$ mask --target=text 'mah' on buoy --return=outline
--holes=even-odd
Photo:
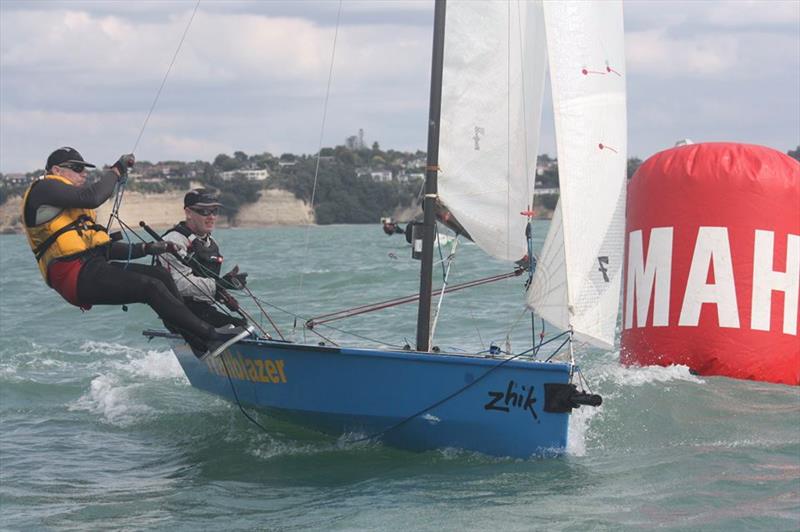
[[[798,290],[800,286],[800,163],[781,152],[762,146],[730,143],[701,143],[677,147],[658,153],[643,163],[629,183],[626,228],[626,262],[621,359],[626,364],[655,365],[682,364],[701,375],[714,375],[796,385],[800,384],[800,338],[798,334]]]

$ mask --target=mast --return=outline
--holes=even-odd
[[[438,192],[437,181],[439,141],[439,131],[441,104],[444,41],[446,0],[436,0],[435,6],[429,114],[425,192],[423,207],[424,214],[423,227],[423,241],[420,280],[420,291],[416,342],[418,351],[429,351],[431,303],[433,248],[435,225],[435,200]]]

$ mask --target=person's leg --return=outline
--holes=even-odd
[[[247,325],[247,320],[226,314],[219,311],[213,306],[205,302],[184,299],[186,306],[198,317],[204,321],[211,324],[215,327],[222,327],[228,325],[238,326],[243,327]]]
[[[177,292],[169,273],[160,268],[133,263],[129,263],[126,268],[124,263],[109,263],[99,257],[88,261],[83,267],[78,278],[78,298],[82,303],[93,304],[120,305],[130,303],[146,303],[157,313],[162,320],[171,324],[181,332],[199,338],[205,342],[217,338],[213,326],[201,320],[189,310],[170,288]]]
[[[173,278],[166,269],[159,265],[148,265],[137,263],[130,263],[120,262],[111,261],[110,264],[116,267],[135,272],[159,279],[169,291],[176,297],[181,298],[181,296]]]

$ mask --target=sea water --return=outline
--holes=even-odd
[[[797,387],[692,375],[686,367],[625,368],[619,365],[619,353],[579,348],[575,354],[593,391],[605,397],[600,409],[582,408],[571,417],[569,446],[563,458],[499,459],[456,449],[412,453],[375,443],[355,445],[253,413],[266,432],[247,420],[235,405],[192,388],[165,342],[143,338],[141,331],[161,324],[146,306],[100,307],[81,313],[44,285],[23,236],[0,235],[0,527],[9,530],[312,530],[796,530],[800,528],[800,394]],[[227,268],[236,264],[249,273],[248,284],[284,335],[295,340],[321,341],[301,327],[303,320],[337,310],[414,293],[418,290],[418,265],[402,235],[388,237],[376,225],[217,230]],[[518,277],[446,296],[433,343],[445,349],[484,350],[493,344],[519,353],[533,342],[530,316],[521,311],[524,278]],[[416,307],[412,304],[335,322],[317,330],[339,344],[399,346],[415,343]],[[488,259],[473,244],[461,244],[451,271],[451,284],[511,270],[509,265]],[[536,222],[536,244],[541,245],[547,222]],[[254,302],[238,297],[251,314],[260,314]],[[435,266],[435,275],[440,283],[443,267]]]

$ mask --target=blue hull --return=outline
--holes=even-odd
[[[570,364],[512,360],[459,355],[326,347],[261,340],[245,340],[231,347],[218,359],[201,363],[176,336],[161,333],[153,335],[174,337],[173,348],[192,386],[235,401],[231,381],[240,402],[291,422],[335,435],[350,433],[368,436],[376,435],[386,444],[404,449],[419,450],[453,447],[494,455],[524,458],[534,455],[562,453],[566,446],[569,414],[544,412],[545,383],[568,383]]]

